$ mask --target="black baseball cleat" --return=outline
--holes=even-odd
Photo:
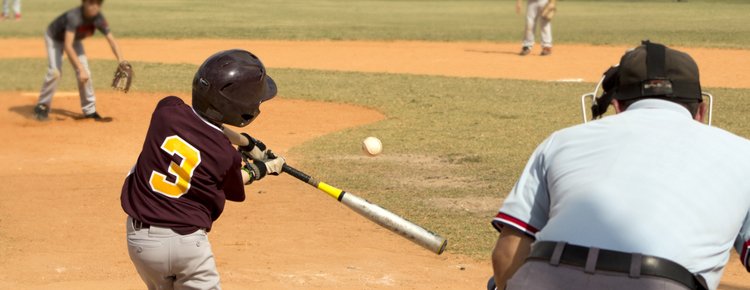
[[[531,47],[525,46],[524,46],[519,54],[519,55],[523,56],[527,55],[531,53]]]
[[[552,52],[552,48],[550,47],[544,47],[540,55],[542,56],[546,56],[551,54]]]
[[[497,290],[497,287],[494,279],[494,275],[493,277],[490,277],[489,280],[487,284],[487,290]]]
[[[93,112],[95,113],[87,114],[86,113],[85,118],[90,118],[95,120],[96,121],[101,121],[103,119],[97,112]]]
[[[97,122],[111,122],[113,119],[110,117],[103,117],[96,112],[94,112],[90,114],[86,114],[84,117],[84,119],[92,119]]]
[[[48,121],[49,107],[43,104],[38,104],[38,105],[34,107],[34,118],[39,121]]]

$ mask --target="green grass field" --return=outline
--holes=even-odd
[[[151,38],[230,38],[253,39],[413,40],[450,41],[487,41],[520,42],[525,17],[515,14],[515,1],[460,1],[371,1],[349,0],[222,1],[220,5],[212,1],[184,0],[108,0],[103,8],[116,36]],[[651,1],[566,1],[562,0],[553,26],[555,43],[632,44],[645,38],[658,39],[662,42],[677,45],[742,48],[750,45],[750,28],[747,24],[747,17],[750,13],[750,2],[741,0],[725,1],[694,0],[678,3],[671,0]],[[20,23],[1,23],[0,37],[39,37],[53,18],[80,1],[24,1],[24,20]]]
[[[293,149],[294,154],[304,158],[294,163],[319,178],[357,193],[448,237],[450,241],[449,251],[486,259],[497,235],[489,223],[504,195],[509,191],[534,147],[551,132],[580,122],[578,96],[593,89],[593,84],[571,84],[525,81],[283,69],[270,69],[284,97],[356,104],[380,110],[387,115],[387,120],[313,140]],[[106,0],[104,11],[118,37],[184,38],[321,39],[471,41],[518,42],[524,20],[514,14],[513,1],[333,1],[311,0],[289,1],[224,1],[220,6],[211,1],[141,0],[126,1]],[[746,24],[750,4],[745,1],[691,1],[685,4],[668,1],[562,1],[554,27],[556,42],[604,44],[633,44],[646,37],[674,45],[722,47],[747,47],[750,42],[750,31]],[[134,89],[140,91],[187,93],[196,66],[135,62],[139,74]],[[0,37],[39,37],[50,20],[79,1],[24,1],[24,21],[0,23]],[[709,89],[717,98],[714,121],[716,125],[750,138],[750,90]],[[0,59],[0,91],[38,91],[47,65],[44,59]],[[385,145],[385,154],[379,158],[363,158],[357,142],[370,135],[381,137]],[[115,62],[97,60],[90,63],[98,90],[105,90]],[[74,77],[66,60],[63,82],[60,90],[75,91]],[[462,201],[473,206],[457,206]]]

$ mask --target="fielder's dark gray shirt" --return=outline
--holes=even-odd
[[[100,13],[91,18],[85,18],[81,6],[69,10],[56,18],[48,27],[47,33],[55,41],[63,42],[67,30],[75,33],[74,41],[79,41],[94,34],[96,29],[105,35],[109,33],[110,29],[106,20],[102,13]]]

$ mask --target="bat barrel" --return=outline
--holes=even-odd
[[[439,255],[444,251],[447,245],[446,239],[415,224],[383,208],[357,196],[319,181],[303,172],[284,163],[282,170],[296,178],[311,185],[328,194],[357,213],[401,236]]]
[[[446,239],[415,224],[383,208],[353,194],[344,192],[340,201],[354,211],[361,215],[403,237],[439,255],[445,250],[447,243]]]

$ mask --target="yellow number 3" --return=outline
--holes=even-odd
[[[178,198],[186,193],[190,188],[190,182],[196,167],[200,164],[201,160],[200,151],[188,143],[178,136],[174,135],[166,138],[161,147],[161,149],[171,155],[178,155],[182,159],[179,165],[172,161],[169,166],[168,173],[175,177],[175,181],[171,182],[167,180],[167,176],[155,170],[151,173],[149,183],[153,191],[160,193],[171,198]]]

